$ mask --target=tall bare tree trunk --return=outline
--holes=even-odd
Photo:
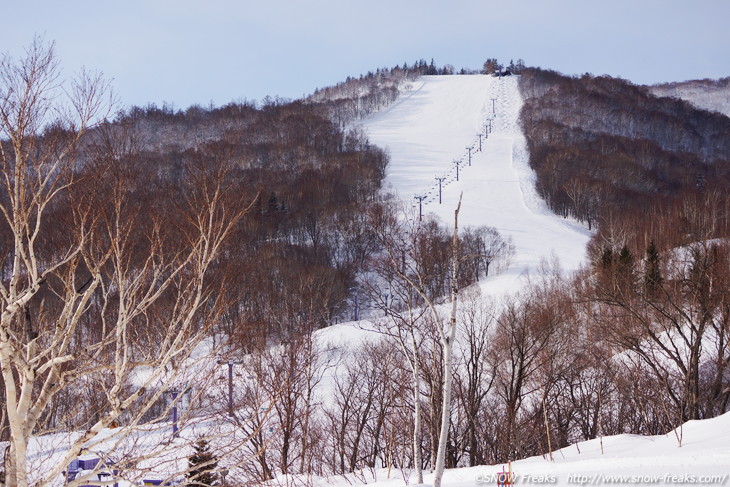
[[[421,404],[420,381],[420,361],[415,337],[413,328],[411,331],[411,341],[413,357],[412,369],[413,379],[414,420],[414,428],[412,441],[413,447],[413,456],[414,466],[416,470],[418,484],[423,484],[423,472],[421,448]]]
[[[451,307],[447,331],[439,326],[443,357],[443,393],[441,425],[434,477],[434,487],[440,487],[445,467],[445,460],[448,443],[448,434],[450,426],[450,413],[453,372],[452,358],[453,344],[455,338],[457,319],[456,321],[459,289],[458,288],[459,250],[458,227],[458,216],[461,204],[461,196],[454,215],[454,228],[452,240]]]

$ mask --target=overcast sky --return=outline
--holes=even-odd
[[[553,69],[568,74],[608,74],[643,83],[730,76],[730,0],[354,0],[129,0],[119,1],[35,0],[3,2],[0,50],[17,58],[36,33],[56,42],[58,55],[67,73],[84,66],[102,71],[110,78],[122,105],[170,102],[180,109],[194,103],[219,105],[244,98],[260,99],[267,95],[295,98],[380,67],[413,62],[421,58],[459,67],[479,69],[487,58],[495,57],[504,63],[521,58],[528,65]]]

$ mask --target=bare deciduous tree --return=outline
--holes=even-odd
[[[168,203],[169,215],[142,212],[133,199],[135,186],[112,152],[101,158],[84,151],[85,137],[107,113],[110,88],[101,76],[83,72],[64,90],[53,46],[36,39],[19,62],[5,56],[0,62],[0,133],[2,194],[0,204],[5,252],[1,266],[8,269],[0,284],[0,367],[5,389],[5,408],[10,430],[10,449],[5,468],[8,487],[49,486],[102,429],[116,425],[118,440],[131,433],[175,381],[179,368],[202,341],[224,302],[220,290],[226,280],[218,260],[221,245],[248,208],[227,194],[225,161],[210,161],[186,168],[184,193]],[[28,464],[28,442],[55,399],[74,387],[81,378],[93,381],[97,393],[96,420],[72,440],[64,455],[42,466]]]

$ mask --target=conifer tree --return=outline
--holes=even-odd
[[[610,270],[614,259],[612,247],[606,246],[603,250],[601,257],[601,261],[600,262],[602,270],[606,271]]]
[[[624,245],[621,250],[618,257],[618,262],[620,270],[625,271],[629,270],[633,267],[634,259],[632,254],[628,247],[629,246]]]
[[[216,471],[218,463],[216,458],[210,450],[210,446],[207,440],[203,439],[199,439],[194,446],[194,453],[189,457],[188,462],[189,470],[186,476],[188,480],[187,487],[208,487],[218,485],[218,475]]]
[[[653,241],[651,241],[648,246],[646,252],[645,274],[644,278],[647,295],[651,296],[655,293],[662,280],[660,268],[659,253]]]
[[[495,58],[490,58],[483,64],[483,70],[484,74],[492,74],[498,72],[501,68],[497,59]]]
[[[268,200],[267,212],[270,214],[275,213],[279,210],[279,204],[275,192],[272,191]]]
[[[635,279],[634,269],[635,263],[634,257],[627,245],[624,245],[618,255],[618,258],[616,264],[616,277],[618,281],[617,283],[621,291],[624,292],[634,289]]]
[[[437,75],[438,73],[438,71],[435,65],[433,58],[432,57],[431,62],[427,69],[425,73],[427,75]]]

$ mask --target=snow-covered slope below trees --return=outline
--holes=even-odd
[[[648,437],[633,435],[608,436],[578,443],[552,453],[552,459],[547,455],[518,460],[511,465],[516,485],[546,485],[557,486],[614,484],[635,486],[690,485],[723,486],[730,478],[730,412],[712,419],[688,422],[668,434]],[[314,479],[301,476],[278,475],[269,485],[279,485],[325,487],[349,487],[366,484],[375,487],[398,487],[416,482],[414,471],[382,468],[374,470],[366,469],[350,475]],[[169,425],[161,424],[147,432],[141,432],[134,437],[133,448],[154,453],[146,462],[155,464],[146,477],[157,478],[175,474],[185,468],[186,456],[180,456],[174,444],[169,444]],[[509,467],[502,464],[445,470],[443,487],[484,487],[496,485],[497,475]],[[57,460],[67,440],[65,434],[33,438],[31,442],[31,459],[40,458]],[[208,436],[212,438],[221,433],[221,423],[207,422],[188,424],[179,442],[186,445],[194,438]],[[432,481],[432,474],[426,473],[423,481],[427,484]],[[122,481],[119,486],[131,487],[130,482]],[[103,435],[110,434],[111,430],[104,430]]]
[[[415,196],[427,196],[423,201],[423,212],[437,214],[447,226],[453,225],[453,213],[460,195],[464,192],[459,225],[486,225],[496,227],[500,233],[513,239],[517,251],[512,265],[505,275],[494,278],[487,286],[501,290],[518,287],[517,277],[540,264],[541,259],[556,256],[565,270],[575,269],[583,262],[589,233],[583,226],[552,214],[537,195],[534,184],[534,175],[528,164],[528,155],[518,119],[522,102],[517,77],[494,78],[490,76],[476,75],[472,76],[425,76],[389,108],[367,119],[363,126],[373,143],[389,149],[391,158],[386,184],[402,198],[413,202],[417,215],[418,205]],[[438,178],[445,177],[440,205]],[[480,143],[478,133],[485,134],[491,121],[492,131]],[[457,182],[455,160],[462,161]],[[472,149],[471,166],[468,161],[470,145]]]
[[[576,444],[554,452],[552,461],[548,455],[529,458],[512,463],[515,485],[546,485],[555,486],[608,485],[645,486],[698,485],[717,486],[726,485],[730,476],[730,443],[726,440],[730,430],[730,413],[712,419],[685,423],[682,427],[665,435],[646,437],[635,435],[622,435],[600,438]],[[497,475],[504,470],[510,470],[506,464],[446,470],[443,485],[450,487],[484,487],[497,485]],[[367,475],[369,485],[381,487],[402,486],[404,481],[413,483],[413,475],[409,472],[390,472],[390,478],[385,468]],[[320,485],[348,485],[346,481],[333,484],[330,480]],[[431,475],[425,475],[424,483],[431,483]]]

